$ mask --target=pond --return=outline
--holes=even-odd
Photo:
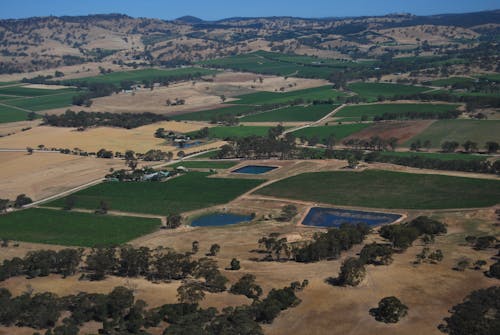
[[[230,213],[211,213],[213,214],[204,215],[195,219],[191,222],[191,226],[198,227],[222,226],[229,225],[237,224],[243,222],[250,222],[254,218],[250,215],[242,215]]]
[[[232,171],[232,173],[254,174],[263,174],[273,170],[277,168],[278,167],[268,166],[252,165],[248,165]]]
[[[328,227],[326,228],[338,227],[343,223],[355,224],[360,222],[368,224],[370,226],[376,226],[391,223],[401,218],[401,215],[388,213],[372,212],[363,211],[332,208],[312,207],[302,222],[303,225],[319,227]]]

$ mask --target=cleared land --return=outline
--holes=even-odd
[[[294,132],[292,134],[299,138],[303,138],[310,139],[316,137],[321,141],[325,141],[329,136],[333,135],[337,141],[341,140],[366,128],[370,125],[368,124],[341,124],[343,125],[322,126],[318,126],[305,128]]]
[[[263,180],[218,178],[208,178],[209,173],[191,172],[186,175],[175,178],[166,182],[139,182],[105,183],[83,190],[74,194],[77,208],[96,209],[102,199],[110,205],[111,209],[127,212],[157,214],[164,215],[172,213],[180,213],[226,203],[245,192],[259,185]],[[50,206],[63,207],[66,200],[62,199],[47,204]]]
[[[409,139],[419,134],[432,124],[435,120],[419,120],[417,121],[393,121],[373,123],[364,129],[349,136],[346,140],[353,138],[360,139],[369,139],[374,136],[378,136],[384,139],[388,139],[394,137],[398,139],[398,144],[400,145]]]
[[[124,168],[124,162],[119,160],[97,159],[89,157],[85,157],[55,153],[35,153],[32,155],[22,152],[0,152],[0,169],[2,173],[2,178],[0,178],[0,198],[14,199],[19,194],[23,193],[35,200],[39,200],[59,193],[101,178],[108,172],[110,168]]]
[[[377,100],[379,96],[386,98],[391,98],[400,95],[408,95],[421,93],[430,89],[426,87],[421,87],[406,85],[397,84],[381,83],[355,83],[348,85],[348,89],[356,93],[361,97],[366,99],[369,103]]]
[[[290,122],[313,121],[319,120],[339,106],[337,105],[319,104],[321,105],[297,106],[289,107],[266,112],[259,113],[252,115],[246,116],[240,119],[241,122]]]
[[[36,208],[0,215],[0,237],[18,241],[88,247],[99,245],[112,245],[121,244],[143,235],[150,233],[159,228],[161,221],[157,219],[103,215]]]
[[[491,141],[500,142],[500,120],[441,120],[433,123],[421,133],[408,140],[404,145],[408,146],[413,142],[419,140],[424,141],[429,140],[434,148],[439,148],[444,141],[457,141],[460,145],[469,140],[477,143],[479,148],[483,148],[486,142]]]
[[[262,195],[342,205],[378,208],[427,209],[460,208],[483,207],[495,205],[500,201],[500,181],[485,180],[437,175],[402,173],[377,170],[368,170],[361,172],[349,172],[341,171],[329,172],[307,173],[285,179],[260,189],[256,193]]]
[[[357,121],[361,120],[363,116],[372,121],[375,116],[381,116],[385,113],[390,113],[403,114],[411,112],[412,113],[443,113],[456,110],[459,105],[445,104],[427,104],[423,103],[421,104],[382,104],[360,105],[352,105],[344,107],[335,114],[335,117],[339,117],[343,118],[342,121]]]

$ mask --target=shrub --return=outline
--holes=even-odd
[[[396,323],[402,318],[406,316],[408,312],[408,307],[401,302],[398,298],[392,296],[390,297],[386,297],[380,300],[377,308],[370,309],[370,315],[374,316],[376,320],[381,322],[388,323]]]

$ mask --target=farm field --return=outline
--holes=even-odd
[[[28,112],[11,107],[0,105],[0,123],[5,123],[21,121],[25,121],[29,118],[28,117],[29,112]]]
[[[72,107],[72,99],[76,92],[72,90],[71,92],[65,93],[60,93],[52,95],[47,95],[31,98],[10,100],[3,102],[6,104],[33,111],[40,111],[52,109],[61,108],[67,107],[68,108]]]
[[[267,112],[263,112],[246,116],[240,119],[240,122],[290,122],[313,121],[319,120],[339,106],[338,105],[320,104],[321,105],[298,106],[294,106],[275,110]]]
[[[73,90],[68,88],[58,89],[50,89],[32,88],[21,85],[20,86],[16,86],[0,87],[0,95],[9,95],[21,97],[34,97],[38,96],[51,95],[67,92]]]
[[[209,128],[209,138],[217,138],[221,139],[242,137],[246,137],[254,135],[257,136],[267,136],[268,130],[272,127],[264,126],[238,126],[222,126]]]
[[[428,175],[375,170],[368,170],[360,172],[349,172],[345,171],[306,173],[288,178],[277,182],[258,190],[257,194],[276,197],[352,206],[394,209],[434,209],[484,207],[497,204],[500,200],[500,181],[486,180],[438,175]]]
[[[369,124],[341,124],[343,125],[321,126],[310,127],[294,131],[292,134],[299,138],[303,138],[310,139],[314,137],[318,138],[320,142],[326,141],[329,136],[333,134],[337,142],[370,126]]]
[[[243,105],[239,105],[233,106],[227,105],[227,107],[220,108],[188,113],[179,115],[175,115],[170,118],[173,120],[178,120],[201,121],[209,121],[213,119],[218,116],[229,115],[227,114],[238,116],[246,112],[251,111],[255,108],[252,106]]]
[[[238,164],[240,162],[228,161],[218,161],[214,160],[216,161],[184,161],[171,165],[169,165],[169,168],[175,168],[179,166],[182,166],[188,168],[194,168],[194,169],[198,168],[203,169],[227,169],[232,167]],[[195,157],[198,158],[199,156]]]
[[[436,159],[448,161],[451,160],[456,160],[477,161],[483,161],[488,159],[492,156],[484,155],[477,155],[454,153],[445,153],[423,152],[390,152],[386,151],[380,153],[381,156],[398,157],[411,157],[416,156],[422,158]]]
[[[74,194],[76,201],[75,207],[79,208],[94,209],[98,208],[100,201],[104,200],[109,204],[112,210],[117,210],[126,212],[143,213],[165,215],[172,213],[180,213],[226,203],[243,193],[259,185],[263,180],[223,178],[208,178],[209,174],[200,172],[191,172],[186,175],[180,176],[165,182],[155,182],[147,183],[139,182],[105,183],[80,191]],[[64,198],[46,204],[49,206],[64,207]]]
[[[500,127],[500,120],[440,120],[433,123],[421,133],[413,137],[404,143],[405,146],[410,146],[412,142],[419,140],[423,141],[430,140],[433,148],[439,148],[444,141],[457,141],[460,145],[469,140],[477,143],[479,148],[483,148],[487,141],[493,141],[500,142],[500,135],[499,131]]]
[[[69,85],[80,83],[85,83],[89,84],[94,83],[103,83],[119,85],[121,81],[126,80],[137,82],[141,82],[144,80],[152,80],[169,77],[174,80],[179,76],[193,75],[194,76],[202,76],[214,74],[218,72],[213,70],[194,67],[186,67],[188,68],[172,69],[147,69],[128,71],[115,72],[92,77],[88,77],[69,80],[63,80],[62,83]]]
[[[4,238],[19,241],[73,246],[90,247],[98,245],[115,245],[125,243],[140,236],[150,233],[159,228],[161,221],[157,219],[108,215],[99,215],[87,213],[36,208],[14,212],[0,216],[0,235]]]
[[[397,84],[381,83],[364,83],[355,83],[348,85],[348,89],[354,92],[369,102],[377,101],[378,97],[382,96],[387,99],[400,95],[405,95],[416,94],[424,92],[430,89],[426,87],[421,87],[406,85]]]
[[[360,121],[364,115],[368,120],[372,120],[376,116],[381,116],[385,113],[396,113],[401,114],[409,112],[416,113],[426,113],[430,112],[437,113],[443,113],[456,110],[459,105],[455,104],[428,104],[424,103],[414,104],[400,104],[385,103],[381,104],[361,105],[352,105],[344,107],[335,114],[335,117],[343,118],[342,121]]]
[[[274,92],[261,92],[238,96],[238,100],[231,103],[238,104],[265,105],[289,103],[295,101],[293,100],[301,99],[307,102],[311,102],[314,100],[326,100],[330,99],[334,100],[338,97],[344,96],[344,94],[331,88],[331,86],[323,86],[312,88],[282,93]]]
[[[473,83],[474,79],[466,77],[450,77],[450,78],[434,80],[429,83],[433,86],[437,86],[441,87],[450,86],[457,84],[466,84]]]

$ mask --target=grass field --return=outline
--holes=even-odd
[[[263,180],[241,179],[207,178],[208,173],[191,172],[186,175],[175,178],[166,182],[139,182],[105,183],[83,190],[74,194],[77,208],[96,209],[102,199],[110,205],[111,209],[130,212],[166,215],[170,213],[180,213],[226,203],[232,200],[236,197],[260,184]],[[50,206],[63,207],[66,200],[62,199],[47,204]]]
[[[70,89],[58,89],[54,90],[50,89],[46,89],[30,88],[22,86],[9,86],[7,87],[0,87],[0,94],[5,95],[11,95],[21,97],[30,97],[28,96],[35,97],[37,96],[52,95],[66,92]]]
[[[176,120],[204,121],[209,121],[218,115],[226,115],[228,114],[237,116],[241,115],[246,112],[251,111],[255,108],[253,106],[241,105],[234,106],[227,106],[229,107],[215,109],[196,112],[189,113],[185,114],[172,116],[171,119]]]
[[[168,77],[174,78],[180,76],[192,75],[194,76],[203,75],[201,76],[214,74],[218,72],[213,70],[194,67],[188,67],[186,68],[172,69],[168,70],[160,69],[147,69],[128,71],[117,72],[96,76],[64,81],[63,84],[82,83],[84,82],[88,84],[93,83],[105,83],[119,85],[121,81],[126,80],[137,82],[141,82],[144,80],[154,80],[161,77],[163,78]]]
[[[213,160],[215,161],[183,161],[169,166],[169,168],[175,168],[179,166],[182,166],[188,168],[192,168],[215,169],[228,169],[238,164],[240,162],[228,161],[219,161]]]
[[[17,109],[11,107],[0,105],[0,123],[5,123],[12,122],[23,121],[27,120],[28,112]]]
[[[334,134],[336,141],[339,141],[346,137],[363,129],[369,126],[371,124],[342,124],[344,125],[321,126],[304,128],[294,132],[293,133],[296,137],[300,138],[304,137],[308,139],[312,138],[316,135],[320,141],[320,142],[326,140],[330,135]]]
[[[279,104],[292,102],[297,99],[302,99],[306,102],[311,102],[314,100],[321,100],[336,99],[337,97],[344,96],[344,94],[333,89],[329,86],[324,86],[282,93],[274,92],[260,92],[239,96],[238,95],[239,100],[230,103],[241,104],[258,105]]]
[[[60,94],[41,96],[33,98],[20,99],[5,101],[5,104],[22,108],[34,111],[39,111],[58,108],[66,107],[70,107],[72,104],[72,98],[76,93],[76,91],[71,91],[71,92]]]
[[[437,86],[441,87],[450,86],[456,84],[465,84],[474,82],[474,79],[465,77],[449,77],[451,78],[441,79],[431,81],[431,85],[433,86]]]
[[[488,141],[493,141],[500,142],[500,120],[440,120],[435,122],[431,125],[423,132],[407,141],[404,145],[408,146],[413,142],[417,140],[425,141],[430,140],[434,148],[439,148],[444,141],[456,141],[461,144],[468,140],[470,140],[477,143],[480,148],[484,147],[485,143]]]
[[[0,237],[18,241],[75,246],[89,247],[99,245],[112,245],[121,244],[143,235],[150,233],[157,229],[161,224],[159,219],[101,215],[36,208],[15,212],[5,215],[0,215]]]
[[[379,83],[363,83],[355,83],[348,85],[349,89],[368,101],[369,102],[377,101],[378,96],[382,96],[385,98],[391,98],[398,95],[405,95],[416,94],[424,92],[430,89],[426,87],[418,87],[414,86],[397,84]]]
[[[217,138],[222,139],[231,138],[246,137],[254,135],[257,136],[265,136],[268,134],[268,130],[272,127],[264,126],[245,126],[239,125],[241,126],[222,126],[209,128],[209,138]]]
[[[495,205],[500,201],[500,181],[424,174],[415,174],[374,170],[359,172],[343,171],[307,173],[285,179],[260,189],[256,192],[262,195],[342,205],[378,208],[397,209],[437,209],[483,207]]]
[[[453,160],[480,161],[483,161],[491,157],[486,155],[476,155],[456,153],[444,153],[422,152],[391,152],[387,151],[385,152],[380,152],[381,156],[398,157],[411,157],[415,156],[423,158],[436,159],[448,161]]]
[[[290,122],[313,121],[319,120],[339,106],[338,105],[320,104],[321,105],[298,106],[294,106],[275,110],[267,112],[258,113],[253,115],[246,116],[240,119],[240,122]]]
[[[357,121],[361,120],[362,116],[366,116],[368,120],[372,120],[376,116],[380,116],[385,113],[400,113],[402,114],[408,112],[423,112],[421,113],[430,112],[443,113],[451,110],[455,110],[460,105],[442,104],[373,104],[371,105],[352,105],[344,107],[335,114],[335,117],[342,117],[342,121]]]

